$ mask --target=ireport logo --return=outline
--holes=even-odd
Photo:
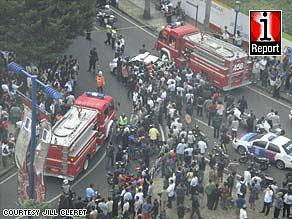
[[[249,52],[250,56],[281,56],[281,50],[282,28],[282,10],[249,10],[250,28],[250,33]]]

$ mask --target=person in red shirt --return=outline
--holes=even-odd
[[[1,123],[1,135],[2,141],[7,140],[8,136],[8,123],[9,125],[8,120],[8,118],[6,117],[4,117],[2,122]]]

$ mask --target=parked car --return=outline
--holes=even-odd
[[[269,159],[271,163],[275,164],[277,168],[282,169],[288,168],[292,168],[292,140],[284,136],[273,133],[260,134],[256,133],[249,133],[239,138],[235,138],[233,141],[233,147],[237,150],[239,154],[243,155],[247,151],[251,152],[260,157],[265,157]]]
[[[129,62],[129,63],[136,62],[142,62],[147,65],[151,63],[151,62],[155,63],[160,60],[160,58],[156,56],[152,55],[148,52],[146,52],[142,54],[139,54],[131,58],[128,58]],[[118,58],[114,58],[109,64],[110,71],[111,73],[115,72],[117,66],[117,62]],[[123,61],[126,61],[126,58],[123,58]]]

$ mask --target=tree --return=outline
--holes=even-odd
[[[3,50],[13,51],[16,53],[18,61],[24,64],[31,63],[38,64],[54,60],[69,44],[70,40],[79,35],[83,34],[86,29],[90,29],[94,20],[95,10],[95,2],[91,0],[24,0],[15,0],[3,1],[0,1],[0,49]]]
[[[150,0],[144,0],[145,2],[144,11],[143,18],[146,19],[150,19],[151,18],[150,11]]]

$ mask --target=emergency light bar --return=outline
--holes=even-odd
[[[104,99],[105,95],[104,93],[96,92],[86,92],[86,95],[90,97],[96,97],[100,99]]]

